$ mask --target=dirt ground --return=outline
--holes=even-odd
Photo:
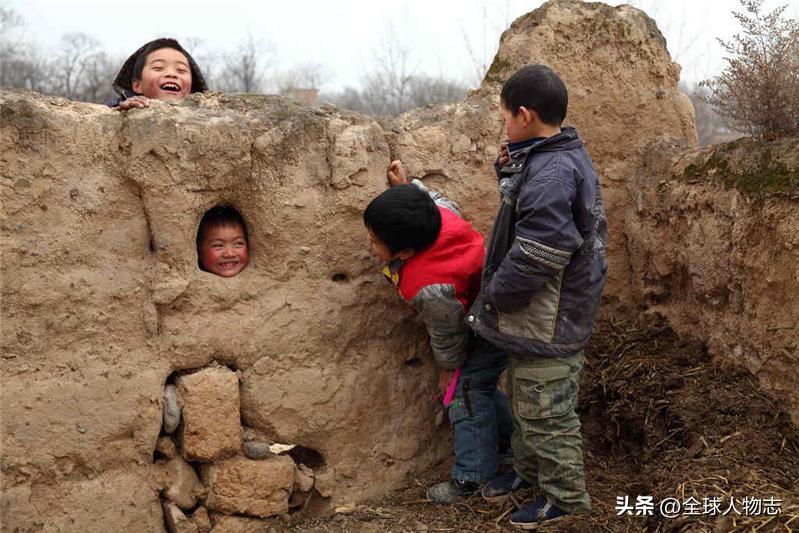
[[[613,323],[605,321],[599,324],[589,347],[580,400],[589,491],[593,498],[593,510],[588,514],[572,517],[542,531],[641,531],[662,532],[799,531],[799,433],[775,403],[758,391],[751,375],[736,369],[719,367],[709,357],[703,344],[678,338],[671,330],[658,324]],[[476,497],[454,507],[439,507],[423,501],[425,486],[446,476],[449,465],[443,464],[426,478],[410,480],[408,487],[382,500],[324,518],[303,518],[301,514],[293,515],[287,525],[290,531],[511,531],[506,515],[514,504],[490,505]],[[742,498],[780,498],[780,514],[775,516],[715,515],[681,515],[675,518],[663,518],[656,503],[670,496],[682,501],[692,496],[702,503],[704,498],[721,497],[727,510],[730,495],[735,498],[736,506],[743,514]],[[650,517],[616,516],[616,497],[627,495],[634,504],[637,496],[654,495],[655,513]]]

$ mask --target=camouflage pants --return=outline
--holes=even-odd
[[[512,406],[514,425],[512,444],[514,455],[514,468],[521,477],[535,486],[539,486],[553,504],[570,513],[590,509],[591,501],[586,489],[579,418],[575,411],[578,396],[579,378],[583,363],[583,351],[572,356],[561,358],[536,358],[511,356],[509,368],[512,391]]]

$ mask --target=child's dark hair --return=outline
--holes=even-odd
[[[409,248],[417,252],[434,243],[441,229],[441,216],[437,207],[428,194],[412,184],[406,184],[388,189],[372,200],[364,211],[364,223],[387,248],[393,255]]]
[[[504,84],[500,95],[501,101],[506,109],[516,116],[521,106],[535,110],[542,122],[554,126],[560,126],[566,116],[568,101],[567,90],[563,82],[555,72],[547,66],[539,64],[524,66],[512,75]]]
[[[247,227],[241,214],[233,207],[226,204],[222,204],[213,207],[207,211],[201,219],[196,238],[196,243],[198,252],[209,228],[217,226],[232,226],[237,225],[241,226],[245,240],[249,246]]]

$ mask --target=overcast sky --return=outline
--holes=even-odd
[[[329,72],[322,90],[337,90],[345,86],[359,86],[361,77],[371,69],[382,38],[393,27],[399,41],[409,52],[412,66],[418,74],[443,75],[473,83],[475,61],[490,61],[496,50],[500,34],[514,19],[542,5],[540,0],[397,0],[392,2],[345,0],[332,1],[294,0],[279,2],[232,0],[215,1],[108,1],[0,0],[23,17],[27,23],[26,37],[45,48],[55,46],[61,35],[70,32],[84,32],[98,39],[109,53],[120,58],[126,57],[147,40],[161,36],[172,36],[184,41],[200,37],[205,51],[223,51],[231,49],[249,35],[274,49],[275,71],[286,70],[301,64],[312,63],[323,65]],[[738,0],[636,0],[631,2],[609,1],[613,5],[629,3],[644,10],[655,19],[667,39],[670,51],[683,67],[683,79],[693,82],[714,75],[723,67],[723,52],[715,41],[716,37],[729,38],[738,28],[730,12],[738,7]],[[799,17],[799,0],[765,0],[767,10],[787,3],[789,17]],[[201,55],[187,46],[191,54]]]

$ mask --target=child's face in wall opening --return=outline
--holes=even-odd
[[[135,92],[151,99],[170,100],[180,100],[184,98],[190,93],[192,85],[192,77],[189,62],[185,55],[177,50],[170,48],[161,48],[150,53],[147,57],[141,75],[141,79],[133,81],[132,87]]]
[[[206,229],[204,237],[200,244],[199,255],[200,263],[204,269],[222,277],[234,277],[248,265],[248,248],[243,229],[239,224],[214,225]]]

